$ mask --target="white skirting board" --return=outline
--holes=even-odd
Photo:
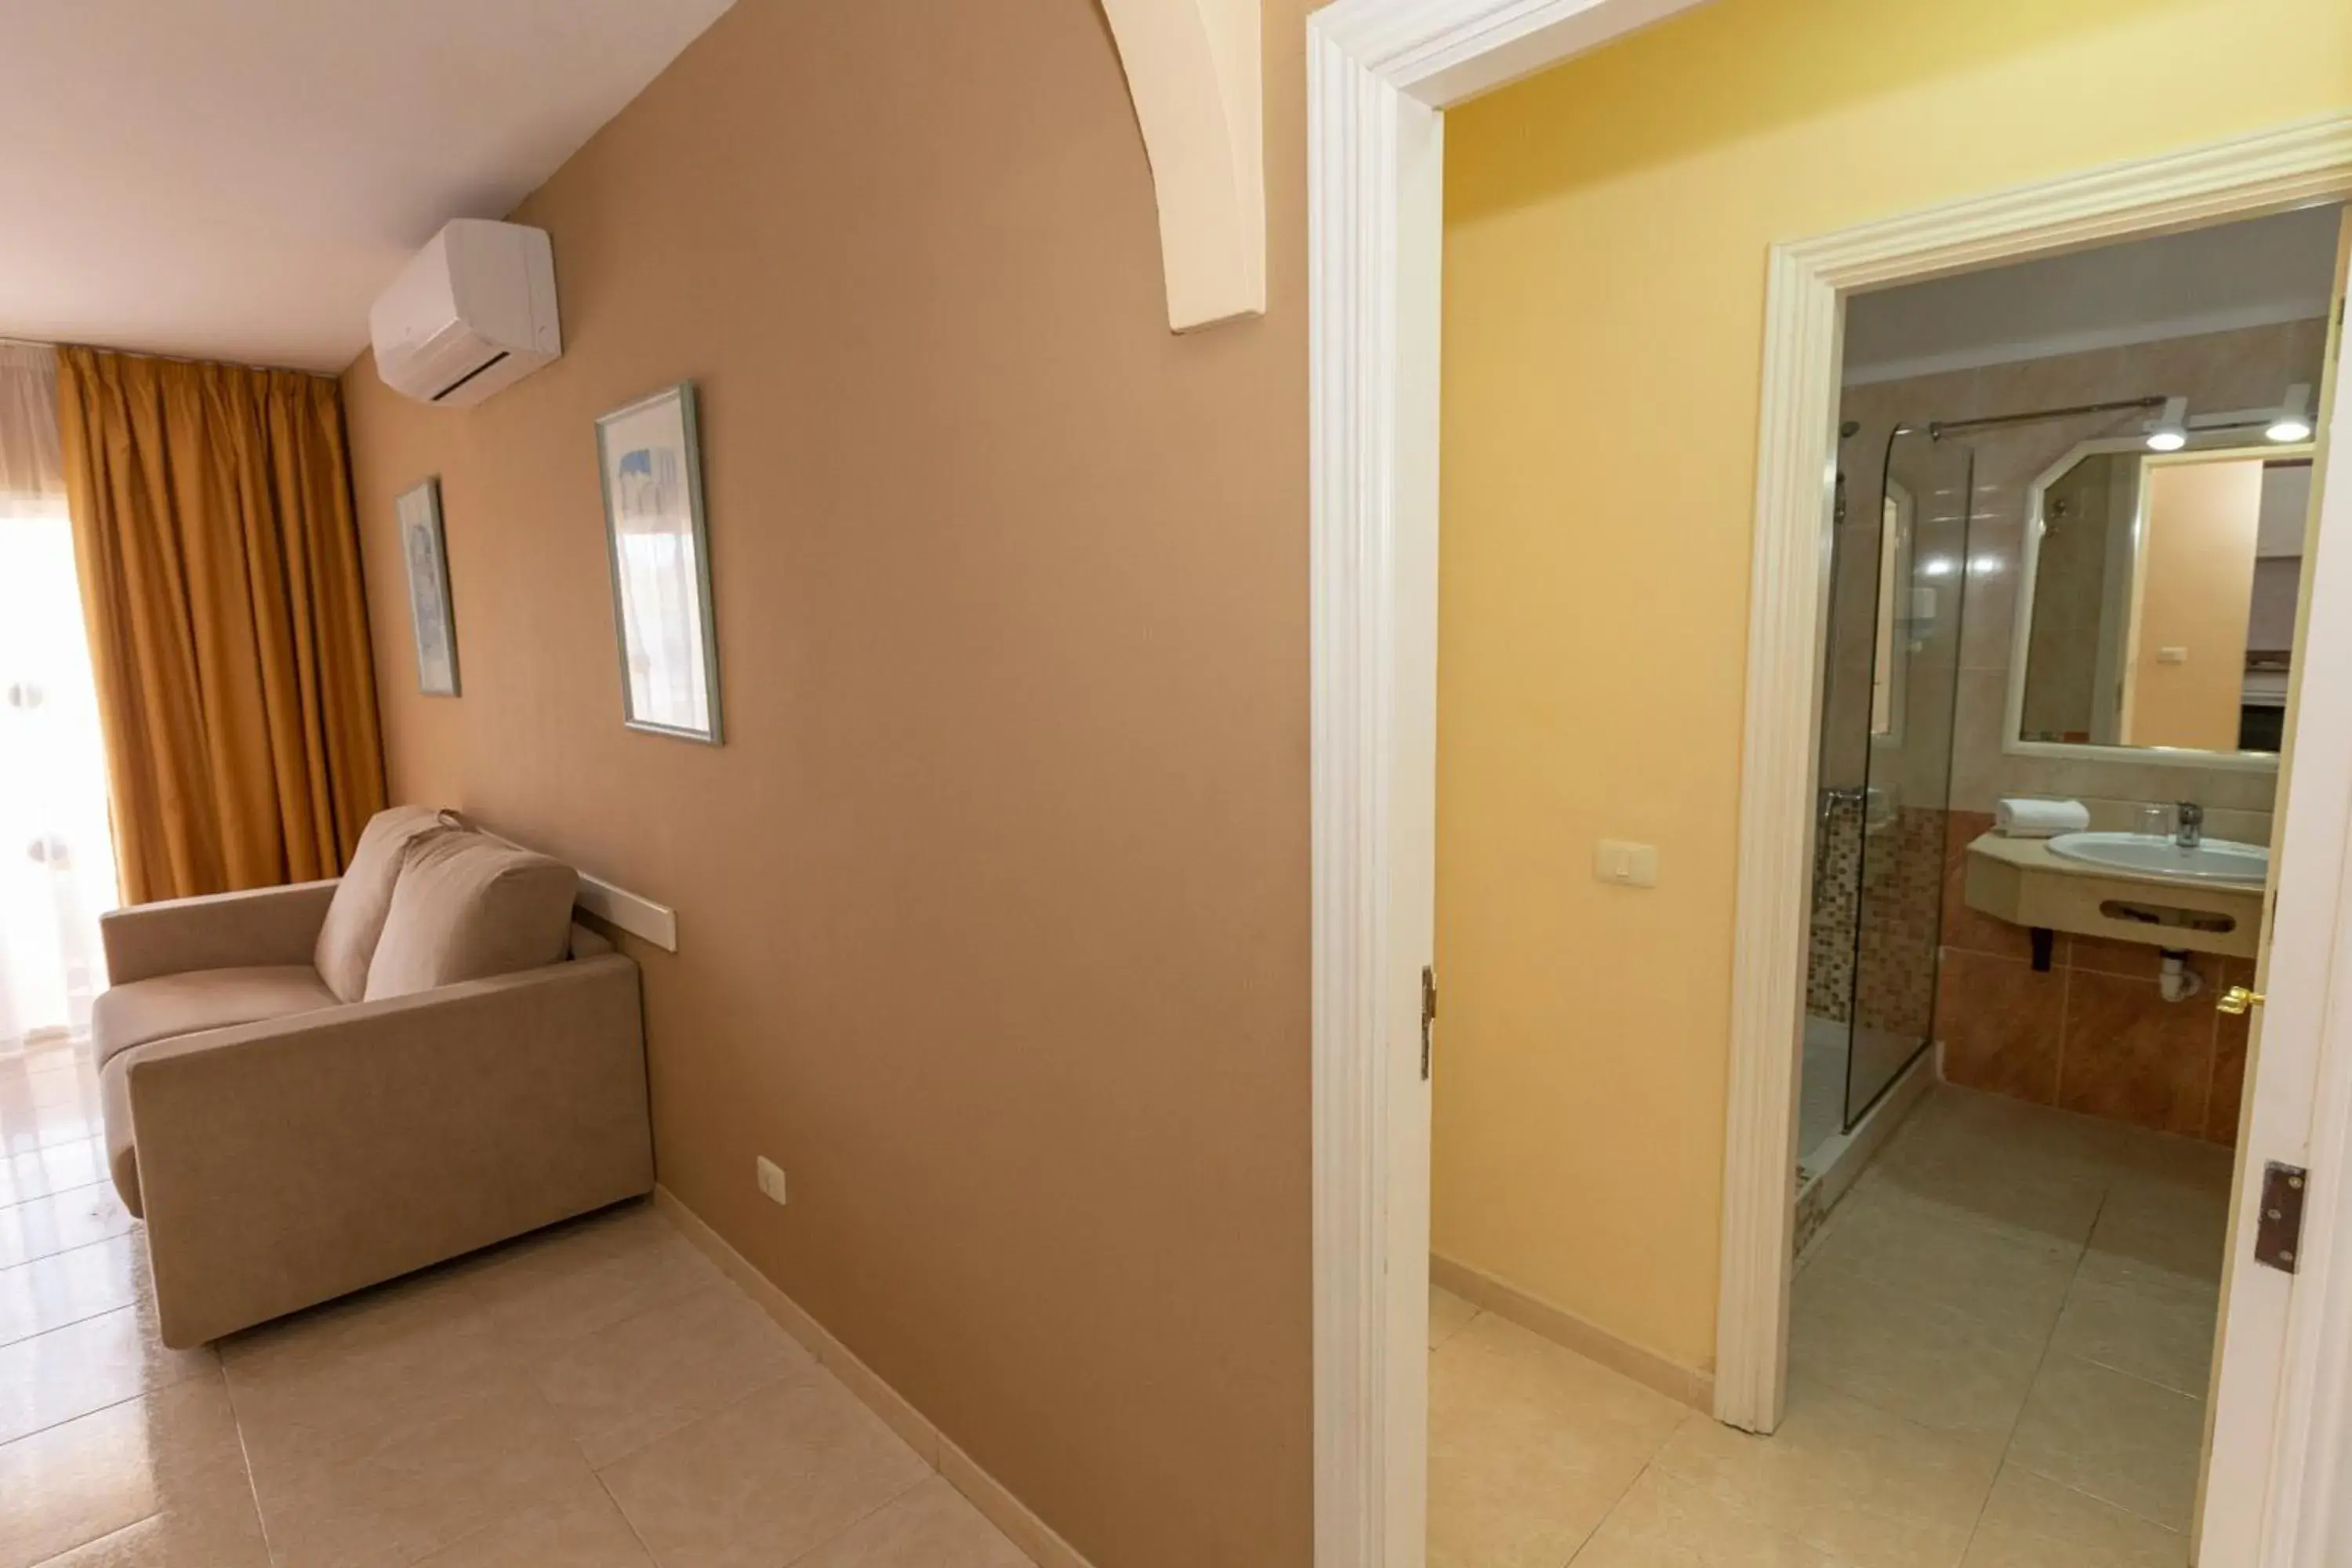
[[[861,1362],[815,1320],[762,1274],[664,1185],[656,1185],[655,1207],[721,1268],[745,1293],[891,1428],[1040,1568],[1092,1568],[1084,1557],[933,1425],[917,1408]]]

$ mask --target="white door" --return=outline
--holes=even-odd
[[[2348,243],[2339,242],[2334,359],[2315,466],[2315,528],[2293,674],[2292,726],[2282,762],[2271,885],[2254,990],[2268,999],[2255,1008],[2210,1412],[2199,1559],[2208,1568],[2305,1568],[2352,1560],[2332,1552],[2326,1514],[2342,1482],[2337,1430],[2352,1409],[2345,1399],[2346,1324],[2326,1320],[2352,1309],[2352,1246],[2347,1246],[2347,1119],[2352,1116],[2352,994],[2330,994],[2330,973],[2352,973],[2347,850],[2352,844],[2352,484],[2329,472],[2332,456],[2352,444],[2352,400],[2344,397],[2342,310]],[[2266,1167],[2275,1163],[2305,1170],[2305,1226],[2292,1273],[2254,1261]]]

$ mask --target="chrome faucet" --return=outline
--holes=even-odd
[[[2204,809],[2199,803],[2183,801],[2177,804],[2175,842],[2181,849],[2197,849],[2201,843]]]

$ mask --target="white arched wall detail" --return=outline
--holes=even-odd
[[[1154,179],[1171,329],[1182,332],[1241,316],[1265,314],[1266,294],[1265,229],[1263,158],[1262,46],[1259,0],[1101,0],[1125,72]]]

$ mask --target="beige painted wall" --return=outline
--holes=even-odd
[[[436,411],[391,396],[364,361],[346,374],[394,798],[449,804],[678,910],[679,952],[642,948],[661,1179],[1102,1568],[1306,1563],[1309,1555],[1308,748],[1302,10],[1285,0],[1265,6],[1272,307],[1266,318],[1180,339],[1167,331],[1152,184],[1117,57],[1091,0],[982,6],[742,0],[515,215],[552,233],[567,353],[475,411]],[[679,378],[698,384],[727,743],[714,749],[623,730],[592,419]],[[391,498],[440,474],[465,696],[417,697]],[[789,1170],[789,1210],[756,1194],[755,1152]]]
[[[2152,463],[2147,466],[2144,531],[2136,576],[2124,713],[2124,738],[2131,744],[2235,750],[2238,738],[2263,461],[2254,460]],[[2166,662],[2168,648],[2186,654],[2180,662]]]
[[[1454,112],[1448,128],[1438,935],[1447,1025],[1435,1099],[1435,1248],[1693,1368],[1713,1354],[1741,704],[1766,249],[1769,242],[2352,104],[2352,11],[2335,0],[2284,0],[2251,28],[2240,0],[1988,0],[1972,5],[1859,5],[1829,0],[1725,0]],[[1603,835],[1660,845],[1663,885],[1647,892],[1594,883],[1591,846]]]

